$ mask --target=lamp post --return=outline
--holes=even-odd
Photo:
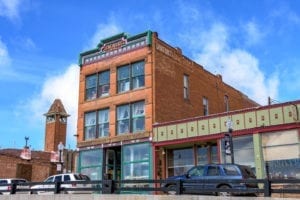
[[[232,123],[231,119],[228,118],[227,122],[226,123],[227,129],[228,127],[228,132],[226,133],[225,134],[224,140],[225,144],[225,154],[230,156],[231,158],[231,163],[234,164],[234,153],[233,146],[232,131],[233,131],[232,127]]]
[[[63,154],[64,146],[62,142],[61,141],[58,145],[59,157],[59,166],[57,172],[58,170],[61,174],[63,170]]]

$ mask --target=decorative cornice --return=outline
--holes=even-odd
[[[152,44],[152,31],[146,31],[146,32],[130,37],[127,34],[123,33],[101,40],[96,49],[94,49],[81,53],[79,57],[79,66],[81,67],[86,64],[89,64],[118,55],[147,46],[153,45]]]

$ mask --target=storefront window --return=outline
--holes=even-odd
[[[279,160],[267,161],[266,164],[266,172],[268,173],[268,177],[272,179],[283,179],[281,178],[290,179],[300,179],[300,159],[298,158],[296,159]]]
[[[185,149],[179,149],[169,150],[167,151],[168,173],[168,177],[172,176],[181,175],[187,172],[187,170],[194,166],[194,153],[193,148],[187,148]]]
[[[102,178],[102,166],[103,150],[101,149],[95,149],[93,150],[81,151],[79,154],[79,164],[78,171],[83,174],[87,175],[93,180],[101,180]]]
[[[210,162],[208,160],[208,147],[199,147],[197,153],[197,157],[198,165],[208,164],[206,163]]]
[[[268,174],[269,178],[290,178],[294,179],[295,178],[300,179],[300,157],[299,159],[300,151],[300,141],[299,134],[298,130],[289,130],[287,131],[282,131],[278,132],[266,133],[262,134],[262,143],[264,159],[266,163],[266,171]]]
[[[150,154],[151,150],[151,146],[147,143],[141,143],[143,144],[128,145],[124,146],[122,151],[123,157],[122,167],[123,175],[123,179],[149,179],[151,176],[151,164],[150,166],[151,156]]]
[[[215,144],[213,145],[201,147],[198,147],[197,150],[197,163],[198,165],[202,165],[210,163],[219,163],[218,154],[217,145]]]
[[[237,163],[242,165],[246,165],[254,168],[255,164],[254,158],[254,154],[253,137],[251,136],[243,136],[241,137],[233,138],[234,159],[235,163]],[[226,156],[225,154],[224,139],[221,144],[222,144],[221,149],[222,153],[222,157],[223,159],[226,163],[230,163],[230,156]]]

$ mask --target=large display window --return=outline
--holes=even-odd
[[[153,176],[152,175],[151,154],[151,147],[149,143],[142,143],[140,144],[136,144],[123,146],[122,153],[122,174],[122,178],[126,180],[127,179],[131,180],[138,179],[148,179]]]
[[[83,174],[87,175],[93,180],[102,180],[102,170],[103,150],[101,149],[94,149],[92,150],[80,151],[79,156],[78,171]]]
[[[266,166],[266,171],[269,178],[289,178],[293,179],[296,178],[300,179],[300,157],[299,159],[300,152],[300,148],[299,135],[298,130],[291,130],[287,131],[275,132],[270,133],[266,133],[262,134],[262,141],[263,153]]]
[[[173,176],[182,175],[182,174],[186,173],[187,170],[194,166],[194,150],[191,146],[191,148],[179,149],[172,149],[168,150],[167,155],[167,164],[168,168],[167,175],[168,177]]]
[[[254,169],[255,168],[254,151],[253,136],[251,135],[247,136],[235,137],[233,139],[233,143],[234,159],[235,163],[243,165],[249,166]],[[221,146],[222,158],[222,162],[225,163],[230,163],[231,161],[230,156],[226,155],[225,152],[224,140],[222,140]]]

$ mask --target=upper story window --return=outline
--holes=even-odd
[[[183,89],[184,99],[188,99],[189,97],[189,76],[188,75],[184,75],[183,80]]]
[[[144,61],[140,61],[138,62],[120,67],[117,69],[118,93],[129,91],[129,90],[138,88],[143,87],[144,87],[144,67],[145,63]]]
[[[91,100],[97,98],[97,97],[101,97],[109,95],[110,83],[110,71],[104,71],[99,73],[91,75],[86,77],[86,100]]]
[[[209,115],[209,114],[208,99],[205,97],[203,97],[203,115],[205,116]]]
[[[228,112],[229,112],[229,98],[226,94],[224,97],[225,111]]]
[[[122,105],[117,107],[117,134],[121,134],[126,133],[144,131],[145,122],[145,118],[144,101],[140,101],[132,104],[128,104]]]
[[[93,112],[85,113],[85,121],[84,125],[85,129],[84,130],[85,140],[98,138],[101,137],[105,137],[109,135],[109,109],[104,109],[96,111]]]

